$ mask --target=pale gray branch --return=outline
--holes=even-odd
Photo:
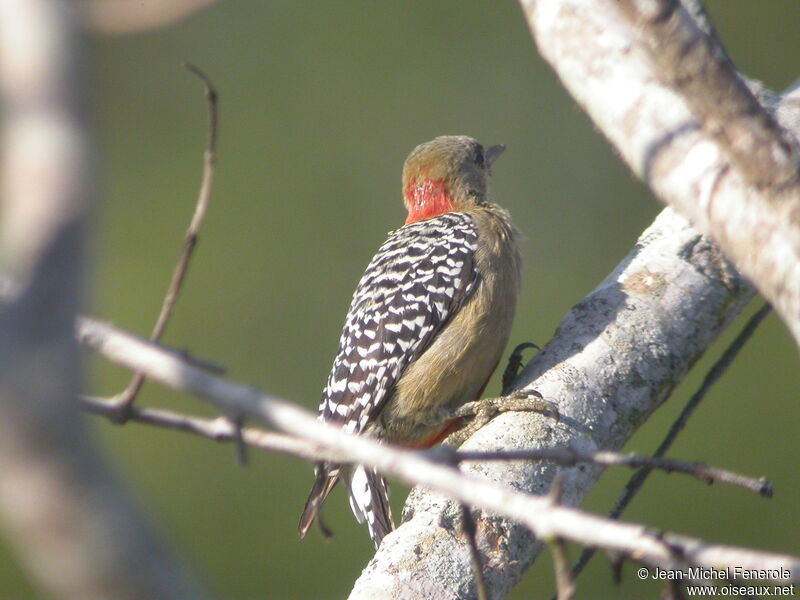
[[[682,98],[705,132],[723,148],[730,160],[750,184],[757,188],[768,188],[772,193],[781,192],[798,184],[798,151],[795,141],[762,106],[735,69],[734,65],[714,40],[700,28],[678,0],[614,0],[631,21],[638,40],[646,49],[655,67],[655,74]]]
[[[556,71],[567,89],[592,118],[634,172],[648,184],[656,195],[684,215],[698,230],[711,236],[737,268],[748,277],[776,310],[800,345],[800,190],[797,173],[797,145],[761,107],[724,56],[676,1],[660,0],[520,0],[540,52]],[[791,125],[793,119],[777,106],[777,115],[782,125]],[[635,23],[626,18],[621,6],[635,15]]]
[[[631,555],[649,564],[673,567],[685,561],[692,565],[717,566],[724,564],[790,570],[794,577],[800,577],[800,559],[789,556],[705,543],[699,540],[663,533],[656,535],[642,526],[610,521],[569,508],[554,505],[550,499],[526,494],[476,475],[463,473],[451,466],[449,456],[437,461],[410,450],[400,449],[366,438],[349,435],[339,428],[320,421],[309,413],[280,399],[261,393],[255,389],[225,381],[185,362],[181,356],[103,323],[84,318],[78,320],[77,335],[82,344],[123,367],[145,373],[149,379],[208,400],[227,415],[248,417],[288,434],[313,441],[324,451],[334,451],[351,461],[367,465],[411,483],[444,493],[458,501],[519,521],[543,538],[558,537]]]
[[[218,442],[236,442],[239,434],[236,427],[229,418],[222,417],[212,418],[197,417],[162,409],[133,406],[129,416],[131,421],[166,429],[192,434]],[[330,451],[326,453],[320,446],[313,441],[254,428],[244,427],[240,432],[242,441],[249,446],[263,450],[283,453],[310,460],[324,459],[339,462],[346,460],[345,456]],[[115,403],[104,399],[86,396],[81,396],[76,399],[82,410],[115,421],[118,411]]]

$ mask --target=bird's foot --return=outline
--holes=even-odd
[[[452,419],[466,419],[472,417],[463,426],[454,432],[442,442],[456,448],[500,413],[507,412],[526,412],[531,411],[547,413],[557,422],[561,419],[557,406],[552,402],[545,400],[537,390],[518,390],[508,395],[495,398],[484,399],[466,403],[457,408],[448,418]]]

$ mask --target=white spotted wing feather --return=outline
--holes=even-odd
[[[320,419],[341,425],[347,432],[380,435],[371,425],[392,396],[395,385],[408,365],[423,353],[436,335],[461,306],[478,281],[473,259],[478,237],[474,222],[467,213],[450,213],[408,225],[392,233],[369,264],[354,294],[340,340],[339,350],[333,364],[320,406]],[[343,473],[348,484],[352,509],[360,522],[366,521],[376,545],[393,528],[388,503],[388,488],[382,477],[369,470],[359,467]],[[317,499],[310,497],[306,508],[311,520],[340,473],[340,465],[321,463],[317,467]]]

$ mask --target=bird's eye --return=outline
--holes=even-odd
[[[479,146],[476,151],[475,162],[477,165],[483,167],[485,163],[483,148]]]

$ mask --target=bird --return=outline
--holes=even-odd
[[[446,420],[446,416],[463,404],[480,398],[507,345],[519,294],[521,262],[519,234],[506,210],[488,201],[488,186],[492,165],[505,148],[502,144],[485,147],[469,136],[440,136],[413,149],[403,165],[402,190],[407,216],[403,226],[390,233],[368,265],[354,293],[319,408],[319,419],[352,433],[411,448],[430,448],[460,426],[458,419]],[[315,479],[298,525],[299,536],[304,537],[336,483],[342,478],[348,489],[350,506],[358,522],[365,523],[376,548],[394,527],[389,502],[389,487],[384,477],[368,467],[320,461],[315,464]]]

